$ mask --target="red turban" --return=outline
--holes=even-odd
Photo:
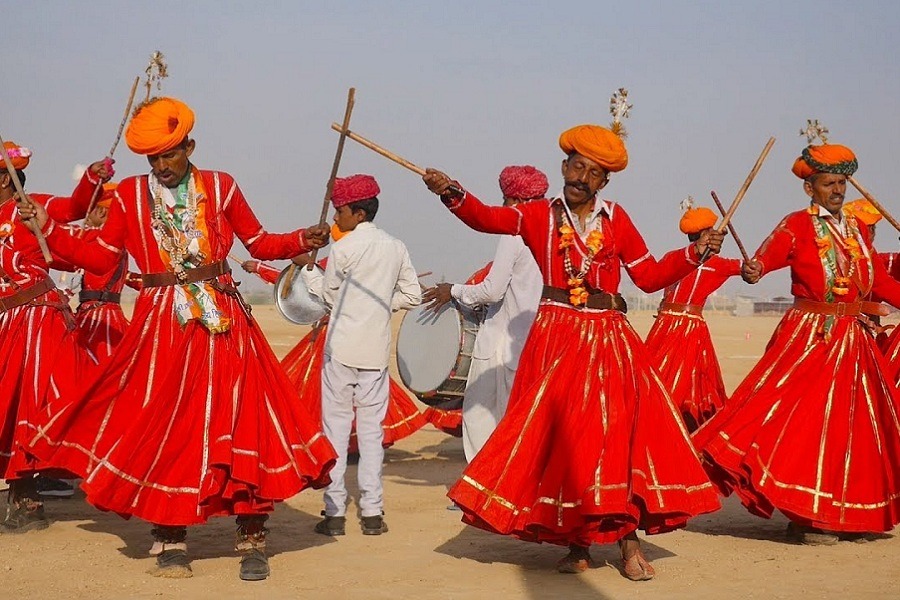
[[[126,143],[133,152],[144,155],[157,155],[177,147],[188,135],[194,126],[195,118],[193,111],[184,103],[174,98],[163,97],[154,99],[137,109],[129,124],[125,134]]]
[[[679,227],[682,232],[688,235],[698,233],[715,225],[717,218],[716,214],[708,208],[704,207],[686,209],[679,222]]]
[[[4,141],[4,147],[8,155],[15,170],[23,170],[28,166],[32,153],[28,148],[22,147],[11,141]],[[5,163],[0,160],[0,170],[6,170],[7,168]]]
[[[99,200],[96,204],[96,206],[104,207],[108,208],[111,204],[118,186],[118,183],[109,182],[102,185],[103,191]]]
[[[562,151],[568,155],[575,152],[592,160],[609,172],[617,172],[626,168],[628,161],[626,147],[621,137],[608,129],[597,125],[584,124],[574,127],[562,133],[559,139],[559,144]]]
[[[860,198],[850,202],[845,203],[842,208],[843,212],[853,216],[859,221],[866,225],[874,225],[881,220],[882,215],[869,201],[864,198]]]
[[[841,174],[850,176],[858,169],[858,163],[855,155],[851,149],[845,146],[836,144],[824,144],[815,146],[811,145],[804,149],[801,156],[795,160],[792,171],[796,176],[804,180],[813,175],[819,173]]]
[[[357,174],[344,178],[336,178],[334,183],[331,200],[334,207],[338,208],[345,205],[362,200],[374,198],[380,193],[380,189],[375,179],[371,175]]]
[[[532,166],[506,166],[499,175],[499,184],[503,197],[524,200],[542,198],[546,195],[549,185],[546,175],[541,171]]]

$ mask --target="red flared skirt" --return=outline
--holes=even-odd
[[[447,410],[432,406],[428,406],[423,413],[425,420],[433,426],[443,432],[455,437],[462,438],[462,409]]]
[[[66,469],[83,477],[87,500],[99,508],[165,525],[191,525],[216,515],[263,513],[272,510],[274,502],[289,498],[307,487],[327,486],[335,455],[318,422],[307,414],[256,323],[245,317],[235,299],[221,294],[218,299],[220,310],[231,317],[231,328],[225,333],[211,334],[195,320],[182,327],[173,315],[174,288],[152,288],[141,291],[132,321],[117,349],[73,399],[53,414],[47,425],[32,441],[32,451],[55,467]]]
[[[0,313],[0,478],[15,479],[27,476],[48,466],[27,450],[28,443],[37,429],[59,405],[60,396],[71,391],[77,380],[76,371],[79,361],[74,334],[67,329],[66,320],[59,309],[48,306],[33,306],[25,305]]]
[[[890,379],[897,385],[900,385],[900,326],[893,328],[890,333],[884,334],[877,340],[879,349],[881,350],[887,364]]]
[[[76,325],[76,337],[83,356],[86,360],[81,373],[85,374],[105,361],[121,341],[128,326],[128,322],[119,304],[106,302],[91,302],[81,305],[75,315]]]
[[[613,311],[585,311],[545,302],[540,307],[522,355],[506,413],[491,437],[447,495],[464,510],[464,521],[490,531],[538,542],[590,544],[612,542],[639,528],[655,534],[684,526],[690,517],[719,509],[717,493],[704,472],[678,411],[651,366],[651,357],[623,314]]]
[[[646,339],[646,346],[653,359],[659,376],[681,414],[689,431],[693,431],[725,405],[727,398],[719,364],[707,325],[702,316],[661,312],[658,316]]]
[[[861,532],[890,531],[900,520],[900,409],[895,386],[887,374],[887,366],[872,337],[854,317],[837,317],[827,339],[821,331],[826,317],[791,309],[782,320],[762,358],[734,393],[726,406],[694,434],[694,441],[704,455],[712,479],[726,495],[735,491],[750,512],[768,518],[777,508],[797,523],[833,531]]]
[[[309,332],[282,360],[282,366],[300,395],[301,402],[312,418],[321,424],[321,376],[327,325],[323,323]],[[383,446],[388,447],[418,430],[426,423],[425,418],[408,394],[394,379],[390,377],[388,407],[382,426],[384,434]],[[358,454],[355,421],[350,435],[349,452]]]

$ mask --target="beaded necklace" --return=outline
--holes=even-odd
[[[163,199],[163,188],[155,177],[151,178],[151,190],[153,197],[153,211],[151,226],[162,249],[168,253],[172,269],[178,280],[183,283],[187,278],[186,266],[201,264],[204,258],[203,253],[192,254],[189,250],[190,242],[200,234],[195,228],[198,196],[192,172],[187,179],[178,184],[175,206],[170,214]]]

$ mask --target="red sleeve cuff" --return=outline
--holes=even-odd
[[[48,218],[41,230],[45,238],[51,235],[56,229],[57,222],[52,218]]]
[[[464,192],[463,196],[452,196],[447,198],[441,197],[441,201],[446,207],[452,211],[454,211],[460,207],[463,203],[467,195],[468,197],[468,192]]]
[[[92,172],[89,165],[85,172],[85,175],[88,181],[95,186],[101,183],[99,176]]]

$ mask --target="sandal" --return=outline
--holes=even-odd
[[[574,544],[570,544],[568,554],[558,561],[557,565],[557,569],[559,573],[576,574],[586,571],[590,566],[591,560],[588,547],[578,545]]]

